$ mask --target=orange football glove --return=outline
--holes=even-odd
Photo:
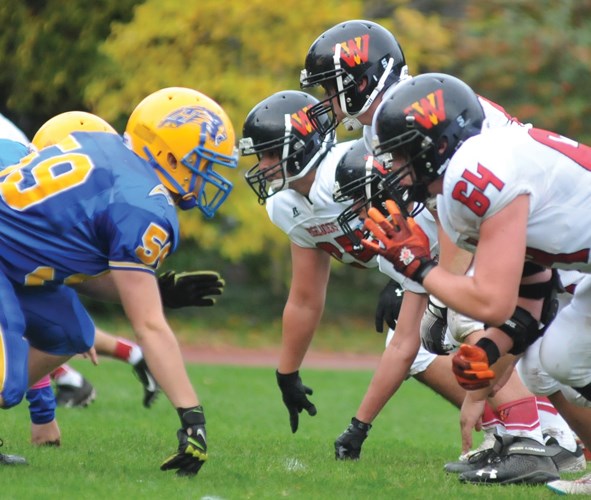
[[[384,257],[393,264],[396,270],[415,281],[421,283],[427,272],[437,264],[430,257],[430,246],[429,239],[421,228],[415,222],[413,218],[406,218],[402,215],[398,206],[393,200],[386,200],[385,205],[391,217],[391,222],[377,209],[373,207],[368,210],[368,217],[364,223],[365,227],[382,243],[383,247],[374,241],[363,239],[362,244],[367,248]]]
[[[491,380],[495,378],[495,372],[490,369],[487,354],[483,349],[475,345],[462,344],[457,352],[452,359],[452,370],[460,386],[466,390],[477,390],[489,386]]]

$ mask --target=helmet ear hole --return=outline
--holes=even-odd
[[[171,169],[176,169],[178,165],[178,163],[175,157],[172,153],[169,152],[166,159],[167,163]]]
[[[448,140],[446,136],[441,136],[438,142],[436,150],[439,155],[443,155],[446,152],[448,144]]]
[[[364,76],[359,82],[357,85],[357,91],[360,92],[364,92],[368,85],[368,77],[366,76]]]

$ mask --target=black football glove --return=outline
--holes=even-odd
[[[202,406],[195,406],[197,407],[186,409],[177,409],[181,420],[182,428],[177,432],[177,436],[179,443],[177,453],[166,459],[161,465],[160,469],[164,471],[175,469],[178,476],[193,476],[197,474],[207,459],[208,457],[206,440],[205,419]]]
[[[334,444],[335,448],[335,458],[339,460],[351,459],[356,460],[360,458],[361,448],[364,441],[367,437],[372,425],[359,421],[357,418],[353,417],[350,424],[347,428],[336,440]]]
[[[384,320],[391,329],[395,329],[402,302],[404,289],[394,280],[390,280],[379,295],[375,316],[375,327],[377,332],[383,333],[383,326]]]
[[[212,306],[216,303],[216,299],[209,296],[221,295],[225,285],[225,281],[220,277],[219,273],[212,271],[197,271],[177,273],[174,271],[168,271],[158,276],[158,282],[163,305],[170,308],[180,308],[190,306],[205,307]]]
[[[447,319],[447,307],[434,298],[429,296],[428,304],[422,319],[420,327],[421,342],[424,348],[432,353],[440,355],[446,355],[454,348],[446,341]]]
[[[318,413],[314,404],[310,402],[306,396],[313,394],[313,390],[303,384],[298,371],[287,374],[282,374],[276,371],[277,381],[282,394],[283,401],[289,412],[290,424],[292,433],[297,432],[299,421],[299,414],[305,409],[310,416],[314,416]]]

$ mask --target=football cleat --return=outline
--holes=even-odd
[[[561,495],[591,495],[591,474],[588,474],[576,480],[559,480],[548,482],[547,487],[552,491]]]
[[[94,388],[87,379],[83,377],[82,380],[82,386],[78,387],[68,384],[62,384],[56,383],[55,393],[57,406],[70,408],[77,407],[86,407],[96,399],[96,392]]]
[[[17,455],[5,454],[0,453],[0,465],[29,465],[25,458]],[[0,447],[2,447],[4,442],[0,438]]]
[[[144,394],[143,405],[149,409],[156,399],[160,390],[160,389],[150,371],[144,358],[142,356],[142,359],[133,365],[133,371],[143,386],[144,390]]]
[[[28,463],[24,457],[16,455],[6,454],[0,454],[0,464],[3,465],[28,465]]]
[[[449,473],[461,473],[482,468],[489,464],[497,455],[493,449],[487,449],[481,450],[471,455],[467,459],[446,463],[444,466],[444,470]]]
[[[492,449],[496,441],[493,433],[487,431],[481,444],[475,449],[459,456],[459,461],[449,462],[444,465],[444,470],[449,473],[460,473],[483,467],[490,461],[495,454]]]
[[[558,442],[555,438],[551,437],[546,440],[546,447],[549,455],[552,459],[560,472],[578,472],[586,470],[587,461],[586,460],[583,449],[579,444],[577,446],[574,452],[572,452],[558,444]]]
[[[549,455],[546,446],[532,439],[509,435],[501,436],[495,435],[496,441],[493,449],[496,454],[487,465],[481,468],[461,473],[459,477],[460,481],[475,484],[542,484],[559,479],[558,470],[555,463]]]

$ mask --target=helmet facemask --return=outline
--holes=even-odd
[[[417,130],[409,130],[400,135],[373,145],[374,152],[389,172],[384,179],[384,187],[387,191],[390,198],[396,202],[404,217],[415,216],[424,208],[426,200],[430,195],[426,186],[438,176],[419,176],[419,172],[430,171],[433,164],[432,158],[435,148],[432,140]],[[394,170],[392,166],[395,158],[402,158],[406,160],[401,166]],[[410,186],[401,183],[410,176],[412,182]]]
[[[337,218],[337,221],[343,232],[351,241],[356,249],[362,248],[361,240],[360,236],[366,233],[360,221],[360,215],[371,207],[375,207],[383,213],[387,214],[384,204],[386,193],[383,188],[383,176],[379,173],[382,168],[372,155],[366,155],[364,169],[365,175],[352,180],[342,185],[336,182],[333,197],[334,201],[339,203],[350,202],[350,206],[341,212]],[[358,221],[354,228],[350,223],[354,221]]]
[[[436,142],[429,136],[415,128],[415,116],[409,115],[405,119],[409,130],[374,146],[374,151],[385,165],[391,165],[394,155],[407,159],[405,164],[388,174],[385,182],[385,186],[399,206],[403,215],[414,217],[424,208],[432,196],[428,190],[428,186],[443,175],[452,156],[463,143],[462,136],[472,136],[475,129],[466,126],[465,122],[458,126],[463,120],[461,116],[451,120],[449,124],[441,133]],[[409,186],[400,183],[403,179],[410,175],[413,183]],[[407,208],[410,203],[414,204],[410,212]]]
[[[145,145],[144,151],[151,165],[174,189],[173,193],[179,200],[177,204],[180,209],[187,210],[198,207],[207,218],[212,218],[227,198],[232,190],[233,184],[213,169],[217,166],[221,166],[233,169],[237,167],[237,152],[230,156],[222,154],[206,147],[207,141],[207,123],[202,123],[200,136],[198,145],[177,162],[188,171],[188,183],[181,184],[171,175],[169,171],[160,164]],[[200,182],[198,190],[196,185]]]

